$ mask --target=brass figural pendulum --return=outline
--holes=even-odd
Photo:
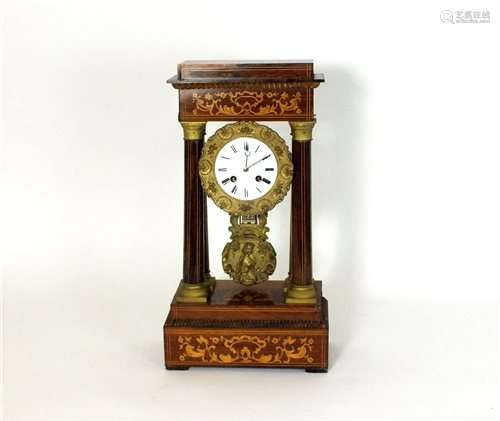
[[[276,253],[272,245],[267,240],[266,233],[270,230],[266,227],[267,215],[258,215],[251,217],[242,217],[234,215],[230,217],[231,223],[230,231],[232,231],[231,242],[227,243],[222,253],[222,262],[224,271],[235,281],[244,285],[248,286],[267,281],[274,271],[276,267]]]

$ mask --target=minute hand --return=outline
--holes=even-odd
[[[245,168],[244,171],[248,171],[248,169],[260,162],[270,157],[270,155],[267,155],[265,156],[261,159],[253,163]]]

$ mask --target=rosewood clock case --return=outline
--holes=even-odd
[[[186,369],[195,366],[302,368],[312,372],[326,372],[328,368],[328,302],[322,295],[322,282],[313,279],[311,241],[311,157],[312,129],[315,123],[314,106],[314,89],[324,81],[323,75],[314,73],[312,61],[186,61],[178,65],[177,74],[168,81],[179,93],[179,120],[184,130],[185,169],[183,277],[173,298],[164,327],[165,363],[167,369]],[[215,279],[210,275],[207,207],[207,196],[201,185],[198,166],[205,140],[205,126],[208,121],[283,121],[291,124],[293,175],[291,193],[289,276],[285,279],[268,281],[248,287],[229,280]]]

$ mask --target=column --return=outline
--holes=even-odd
[[[183,259],[183,278],[176,297],[177,302],[196,303],[202,303],[207,302],[209,289],[204,277],[207,250],[205,246],[206,235],[205,228],[205,210],[206,203],[198,172],[198,163],[200,158],[204,140],[206,122],[181,122],[184,133],[185,168],[184,185],[184,236]]]
[[[316,121],[312,121],[304,121],[290,122],[292,139],[292,155],[294,170],[294,175],[292,185],[291,209],[290,276],[286,292],[286,303],[293,304],[316,304],[316,292],[313,284],[312,267],[311,216],[311,182],[310,149],[312,137],[312,131]]]
[[[207,208],[207,193],[203,192],[203,238],[204,247],[203,266],[204,280],[209,286],[212,290],[215,286],[215,279],[210,273],[209,252],[208,231]]]

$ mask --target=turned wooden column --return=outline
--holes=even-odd
[[[215,278],[211,276],[210,271],[209,252],[208,229],[207,204],[207,196],[205,192],[203,192],[203,216],[202,220],[203,228],[203,241],[204,245],[203,264],[203,277],[206,283],[212,288],[215,286]]]
[[[204,140],[206,122],[181,122],[184,133],[185,166],[184,187],[184,236],[183,259],[183,279],[177,295],[177,302],[207,302],[209,288],[205,280],[205,273],[207,262],[208,249],[206,245],[206,199],[203,192],[198,172],[198,163],[200,158]]]
[[[311,157],[310,152],[313,128],[316,120],[310,121],[290,121],[292,140],[292,155],[294,171],[294,176],[292,184],[291,211],[290,268],[290,274],[286,294],[286,302],[292,304],[316,304],[316,292],[313,284],[312,265],[311,213]]]

